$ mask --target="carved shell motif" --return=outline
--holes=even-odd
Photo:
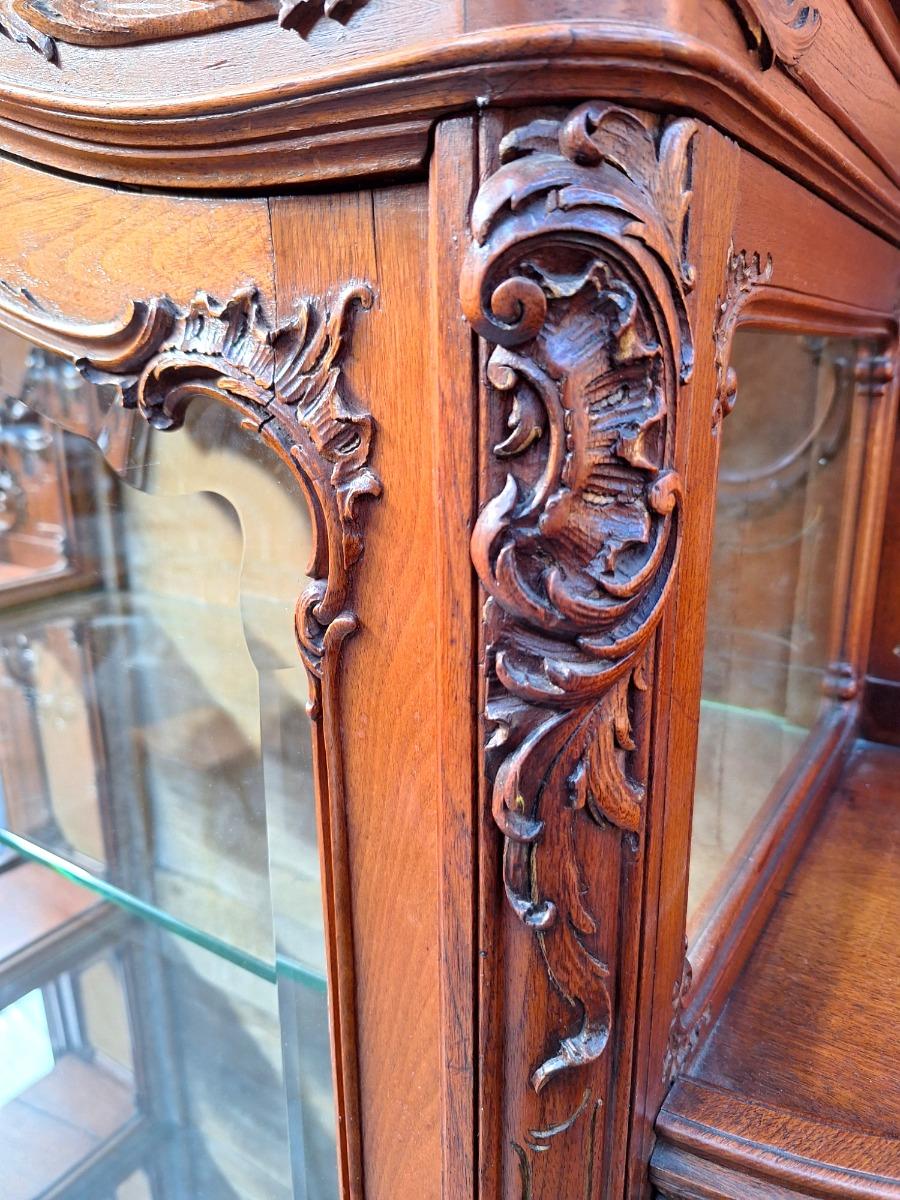
[[[479,514],[472,538],[472,559],[485,591],[487,769],[493,781],[493,815],[505,838],[504,879],[509,904],[537,935],[550,980],[572,1009],[575,1027],[531,1073],[531,1086],[538,1092],[559,1072],[602,1056],[613,1024],[610,962],[587,947],[602,921],[587,908],[577,858],[576,822],[583,816],[621,831],[636,849],[642,836],[645,795],[636,756],[634,697],[644,689],[649,639],[661,616],[677,560],[680,481],[673,468],[675,395],[691,371],[692,349],[683,295],[694,279],[683,253],[689,191],[689,146],[696,126],[686,118],[663,125],[614,106],[584,105],[562,122],[540,120],[508,136],[501,145],[502,166],[483,183],[472,210],[472,242],[460,289],[466,313],[476,330],[495,346],[486,369],[489,383],[509,403],[508,434],[494,448],[497,490]]]

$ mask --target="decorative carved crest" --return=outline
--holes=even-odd
[[[56,42],[92,46],[121,46],[165,38],[180,37],[277,18],[282,26],[304,31],[320,16],[334,16],[348,0],[144,0],[139,5],[130,0],[0,0],[0,31],[14,41],[32,46],[49,61],[56,60]]]
[[[692,349],[684,296],[694,277],[684,258],[692,120],[658,124],[619,107],[587,104],[562,121],[541,120],[515,131],[501,142],[502,166],[481,185],[472,213],[472,241],[460,290],[466,314],[478,333],[495,345],[487,366],[488,382],[510,405],[506,436],[495,446],[487,480],[497,490],[481,509],[472,537],[472,559],[485,590],[486,766],[493,785],[493,816],[504,837],[503,874],[508,903],[539,946],[549,984],[570,1014],[568,1030],[546,1031],[547,1052],[531,1066],[530,1087],[540,1093],[556,1077],[601,1060],[614,1029],[619,885],[604,890],[600,912],[593,907],[588,877],[617,878],[642,851],[645,800],[641,742],[645,740],[641,695],[648,685],[648,647],[664,606],[677,559],[680,480],[672,468],[676,393],[691,371]],[[602,839],[601,854],[611,865],[585,867],[579,853],[586,822],[618,836]],[[607,1070],[576,1082],[573,1098],[587,1088],[599,1108],[612,1087]],[[551,1170],[546,1152],[537,1168],[517,1142],[521,1170]]]
[[[123,321],[107,326],[78,326],[55,320],[26,292],[0,288],[0,324],[70,359],[94,382],[115,384],[124,407],[137,408],[150,424],[163,431],[181,426],[187,405],[197,396],[208,395],[239,410],[247,426],[265,439],[295,471],[310,505],[316,542],[310,573],[314,578],[297,605],[297,631],[306,667],[318,677],[329,625],[340,616],[342,637],[356,626],[346,611],[350,569],[363,550],[356,512],[359,497],[380,495],[380,482],[367,464],[373,430],[371,417],[352,408],[342,394],[338,362],[351,308],[370,308],[374,297],[367,284],[344,287],[330,306],[304,299],[291,320],[272,330],[266,324],[256,291],[251,287],[219,305],[202,292],[183,310],[165,298],[135,303]]]
[[[731,0],[743,23],[752,46],[758,53],[762,69],[767,70],[778,61],[789,70],[797,66],[803,54],[809,49],[821,26],[821,18],[819,10],[798,0]]]
[[[717,433],[724,418],[733,410],[737,397],[737,376],[729,361],[734,331],[743,306],[755,287],[770,282],[773,270],[772,256],[768,255],[763,266],[758,252],[748,257],[745,249],[736,254],[732,244],[729,248],[726,264],[724,295],[718,300],[714,331],[716,375],[716,394],[713,407],[712,432]]]

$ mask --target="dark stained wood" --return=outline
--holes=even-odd
[[[518,1184],[534,1198],[585,1190],[612,1197],[623,1189],[647,790],[648,700],[653,678],[652,638],[671,590],[679,542],[680,479],[673,466],[680,385],[690,377],[693,351],[684,298],[693,281],[693,268],[683,257],[693,120],[663,122],[599,102],[578,107],[559,121],[539,120],[512,129],[499,146],[500,165],[484,179],[475,200],[460,293],[466,315],[492,349],[485,370],[480,511],[472,535],[472,559],[488,601],[484,609],[483,737],[493,819],[503,838],[503,884],[508,907],[486,992],[500,995],[507,1031],[521,1012],[526,1027],[498,1053],[501,1163],[499,1186],[506,1195]],[[623,150],[635,158],[630,177],[617,166]],[[589,200],[569,208],[564,198],[581,194]],[[634,219],[644,221],[645,233],[633,238]],[[508,195],[528,197],[510,212]],[[621,497],[604,508],[595,495]],[[663,263],[646,256],[651,244]]]
[[[900,998],[900,963],[898,959],[900,808],[897,803],[900,751],[859,743],[818,827],[701,1056],[666,1101],[657,1126],[662,1144],[654,1163],[654,1178],[668,1197],[712,1194],[695,1188],[692,1165],[699,1159],[732,1176],[731,1189],[720,1194],[737,1195],[744,1173],[804,1195],[894,1197],[900,1194],[900,1090],[896,1076],[893,1025]]]

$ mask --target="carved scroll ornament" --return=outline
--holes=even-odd
[[[790,71],[798,65],[803,54],[809,49],[821,26],[820,11],[800,0],[731,0],[744,25],[751,45],[758,52],[761,68],[768,71],[777,61]]]
[[[342,395],[339,359],[352,308],[370,308],[374,294],[368,286],[351,284],[328,305],[305,299],[292,319],[273,330],[267,327],[255,289],[246,289],[220,305],[201,292],[182,310],[166,298],[134,303],[124,320],[105,326],[79,326],[60,321],[44,311],[27,292],[0,287],[0,324],[75,362],[84,375],[96,383],[113,383],[125,408],[135,408],[160,431],[179,428],[190,400],[207,395],[240,411],[246,428],[271,446],[290,465],[309,502],[315,539],[310,584],[297,603],[296,627],[304,662],[313,680],[321,678],[323,656],[357,626],[347,607],[350,570],[363,549],[356,514],[359,498],[380,494],[380,482],[367,464],[373,429],[370,415],[355,410]]]
[[[348,7],[347,0],[180,0],[144,0],[139,5],[130,0],[0,0],[0,32],[17,42],[31,46],[49,61],[56,61],[56,42],[90,46],[119,46],[166,38],[181,37],[277,18],[282,26],[304,32],[321,16],[336,17],[342,7]]]
[[[713,432],[717,434],[724,418],[732,412],[737,399],[737,376],[730,364],[731,347],[735,330],[743,307],[755,288],[770,281],[773,270],[772,256],[768,254],[764,265],[758,252],[749,256],[745,249],[736,254],[731,244],[727,256],[723,294],[718,301],[714,331],[716,376],[716,393],[713,406],[712,423]]]
[[[560,121],[541,120],[515,131],[501,142],[501,166],[482,184],[473,207],[471,245],[460,288],[464,309],[475,330],[492,345],[486,376],[498,399],[509,403],[508,434],[495,446],[486,477],[495,494],[483,505],[472,536],[472,559],[488,598],[484,612],[486,765],[493,789],[493,816],[504,838],[503,877],[509,905],[537,942],[549,982],[571,1011],[571,1028],[547,1033],[548,1054],[531,1066],[530,1087],[540,1093],[556,1077],[601,1059],[614,1029],[614,964],[596,950],[595,935],[621,899],[616,891],[605,896],[608,914],[588,910],[578,854],[581,821],[618,831],[620,848],[633,856],[642,841],[645,802],[635,701],[648,684],[648,649],[673,579],[678,552],[679,477],[673,469],[675,395],[691,372],[692,350],[684,297],[694,278],[684,256],[692,120],[660,124],[618,107],[587,104]]]

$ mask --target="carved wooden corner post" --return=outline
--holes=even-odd
[[[373,419],[345,399],[340,362],[353,310],[370,308],[375,296],[367,284],[349,284],[330,301],[302,300],[291,320],[274,329],[267,326],[256,289],[246,289],[220,305],[201,292],[183,309],[164,297],[134,304],[121,322],[95,326],[68,323],[49,314],[27,293],[0,284],[0,325],[46,349],[69,358],[91,381],[115,385],[122,406],[136,410],[157,430],[179,429],[189,404],[199,397],[214,400],[238,411],[248,436],[259,438],[290,467],[308,502],[314,538],[309,584],[296,603],[295,624],[299,648],[308,676],[322,828],[323,882],[331,1011],[335,1042],[335,1074],[342,1116],[339,1126],[340,1158],[345,1194],[361,1195],[358,1079],[356,1057],[354,960],[350,908],[338,689],[340,648],[358,625],[352,606],[352,569],[364,549],[357,509],[361,498],[380,496],[381,484],[369,465]]]
[[[483,959],[483,1005],[503,1026],[486,1035],[482,1106],[487,1122],[497,1119],[499,1163],[482,1163],[488,1194],[549,1199],[622,1195],[631,1064],[647,786],[654,634],[671,586],[678,558],[680,481],[672,466],[678,388],[690,375],[693,354],[684,296],[694,280],[684,255],[690,188],[691,120],[662,121],[614,106],[587,103],[561,121],[540,120],[509,134],[500,145],[501,164],[477,192],[460,295],[470,323],[490,345],[483,429],[495,433],[499,408],[508,406],[507,435],[484,454],[482,505],[472,538],[472,558],[486,595],[483,624],[484,755],[494,819],[503,837],[502,877],[508,902],[492,956]]]

